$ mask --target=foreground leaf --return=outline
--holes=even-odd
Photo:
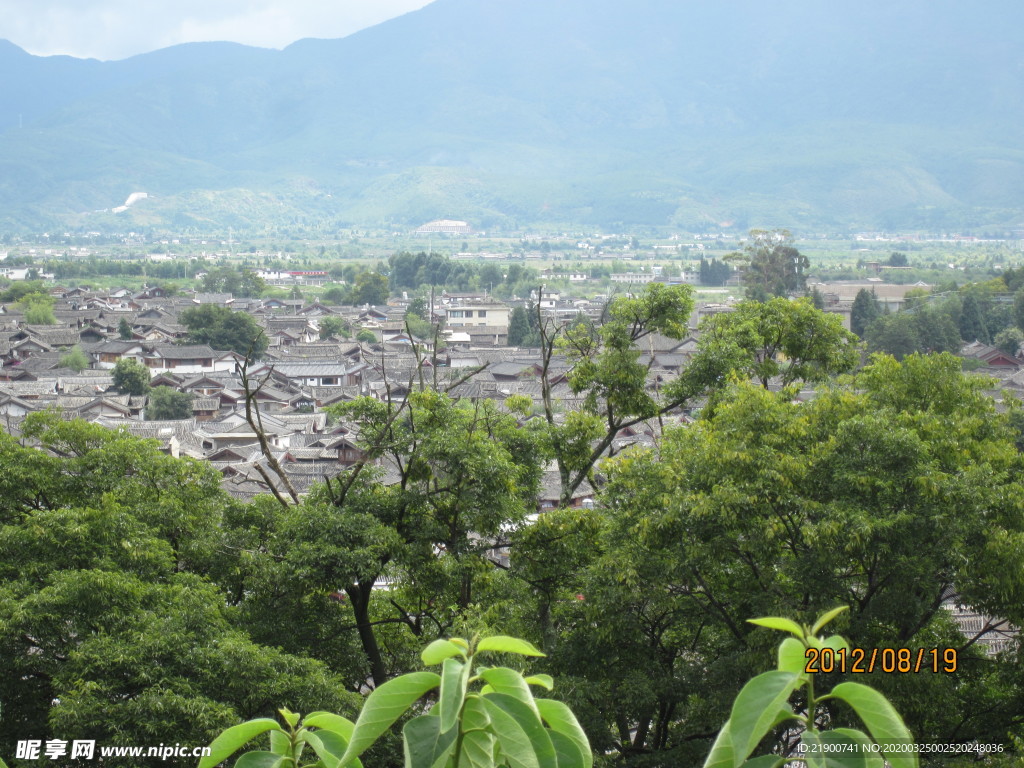
[[[437,639],[430,643],[421,653],[421,658],[424,664],[429,666],[442,663],[446,659],[458,655],[464,655],[465,652],[463,648],[449,640],[443,639]]]
[[[882,694],[867,686],[852,682],[845,682],[836,686],[831,692],[830,696],[844,701],[850,705],[864,723],[873,739],[881,745],[892,744],[913,744],[913,738],[897,712]],[[919,762],[917,752],[900,752],[891,750],[881,752],[893,768],[917,768]]]
[[[787,700],[801,680],[800,675],[792,672],[772,671],[756,676],[745,685],[734,702],[730,718],[733,768],[738,768],[746,759],[775,723],[777,718],[786,708]]]
[[[458,733],[458,728],[452,728],[445,732],[441,731],[441,718],[431,715],[421,715],[409,721],[403,728],[403,747],[405,758],[405,768],[431,768],[437,764],[444,765],[455,747]]]
[[[562,702],[549,699],[536,699],[535,703],[543,719],[551,730],[562,734],[573,740],[579,748],[583,757],[585,768],[591,768],[593,764],[593,756],[588,738],[570,708]]]
[[[772,629],[789,632],[793,634],[798,638],[803,638],[805,635],[803,628],[795,622],[789,619],[781,617],[764,617],[755,619],[749,619],[747,622],[760,626]]]
[[[210,745],[210,754],[201,759],[198,768],[212,768],[223,761],[247,743],[257,736],[268,731],[282,731],[281,727],[275,720],[268,718],[261,718],[242,723],[227,729],[216,738]]]
[[[483,697],[495,726],[498,720],[494,717],[495,706],[514,719],[529,739],[534,753],[541,768],[557,768],[557,761],[554,748],[549,733],[544,727],[539,714],[532,701],[527,703],[509,694],[494,692]]]
[[[286,756],[264,751],[256,751],[244,754],[234,763],[234,768],[278,768],[286,761],[290,761],[290,758]]]
[[[542,657],[546,655],[530,643],[524,640],[512,637],[499,635],[481,639],[476,647],[477,652],[487,651],[520,654],[518,655]]]
[[[340,762],[344,764],[364,751],[384,732],[416,701],[426,693],[440,684],[440,677],[434,672],[416,672],[407,674],[389,681],[374,690],[366,700],[354,727],[348,747]]]

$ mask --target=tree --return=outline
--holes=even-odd
[[[700,263],[699,274],[699,280],[702,285],[713,286],[719,286],[724,285],[732,273],[732,268],[726,263],[713,258],[709,261],[702,256]]]
[[[332,286],[323,293],[322,299],[326,302],[333,305],[344,305],[350,303],[350,298],[351,290],[346,286]]]
[[[959,325],[960,337],[967,343],[978,341],[988,344],[989,337],[979,298],[972,292],[968,292],[963,299]]]
[[[898,359],[914,353],[947,352],[958,352],[962,345],[959,329],[950,312],[950,305],[921,304],[911,310],[879,317],[866,329],[866,338],[869,352],[881,352],[893,355]]]
[[[324,339],[341,336],[339,337],[348,338],[350,334],[350,329],[346,321],[339,317],[331,316],[327,316],[320,319],[319,324],[319,338]]]
[[[373,305],[385,304],[389,295],[388,278],[382,274],[367,271],[360,274],[357,278],[353,294],[353,302],[358,305],[366,304]]]
[[[865,336],[869,352],[876,353],[880,352],[892,355],[899,360],[920,351],[922,346],[919,333],[919,324],[911,314],[904,312],[880,316],[865,329]]]
[[[462,404],[433,389],[422,389],[397,402],[361,398],[334,412],[358,423],[363,460],[285,516],[274,548],[292,574],[300,575],[307,591],[343,589],[351,605],[357,630],[375,685],[380,685],[389,675],[371,615],[373,588],[390,568],[399,568],[405,575],[405,589],[390,593],[392,619],[419,636],[426,630],[425,622],[445,633],[474,601],[477,584],[493,567],[488,556],[503,532],[522,522],[535,505],[544,451],[534,430],[520,430],[513,415],[499,411],[493,400]],[[372,463],[379,460],[399,472],[395,483],[380,485]]]
[[[229,293],[236,297],[259,297],[266,287],[266,282],[250,269],[237,269],[227,266],[212,269],[203,277],[203,289],[208,292],[219,293]]]
[[[90,359],[81,348],[79,345],[75,345],[70,351],[60,357],[59,364],[62,367],[71,369],[80,372],[90,366]]]
[[[794,239],[789,230],[751,230],[749,234],[750,240],[741,252],[735,253],[725,258],[737,261],[745,266],[744,281],[752,299],[756,293],[779,296],[805,292],[806,287],[806,271],[809,265],[807,257],[801,254],[793,245]]]
[[[14,755],[14,742],[25,738],[94,739],[110,744],[205,743],[218,731],[242,719],[272,714],[267,697],[312,709],[328,707],[346,713],[354,712],[355,695],[345,692],[343,682],[322,663],[253,642],[236,624],[237,615],[211,577],[234,569],[221,546],[223,513],[234,504],[219,488],[219,476],[209,465],[163,455],[155,442],[47,413],[34,413],[23,422],[24,435],[43,449],[28,447],[0,433],[0,699],[5,703],[0,725],[0,753]]]
[[[692,291],[689,286],[667,286],[661,283],[648,283],[637,297],[618,297],[607,304],[604,322],[597,328],[587,321],[556,328],[538,316],[542,361],[542,400],[552,448],[560,477],[560,503],[568,505],[575,490],[587,479],[593,480],[592,471],[595,464],[609,449],[620,431],[677,408],[694,394],[678,386],[660,394],[647,390],[648,366],[640,362],[641,342],[655,332],[678,340],[685,334],[693,304]],[[571,391],[583,397],[582,408],[556,420],[552,384],[549,373],[556,349],[564,354],[571,367],[566,376]]]
[[[421,339],[432,339],[434,335],[434,325],[428,317],[432,314],[427,306],[427,300],[421,296],[413,299],[407,308],[404,319],[407,328],[414,337]]]
[[[372,344],[377,342],[377,336],[372,330],[366,329],[361,329],[356,335],[356,340],[362,343]]]
[[[34,325],[56,325],[56,319],[53,312],[54,298],[43,292],[33,292],[22,295],[17,301],[17,305],[24,311],[24,319],[27,324]]]
[[[150,389],[150,370],[144,365],[133,358],[121,358],[115,365],[112,371],[112,378],[115,388],[123,394],[138,396],[147,394]]]
[[[522,346],[531,334],[531,329],[529,320],[526,309],[522,307],[515,307],[512,311],[510,318],[508,334],[508,342],[509,346]]]
[[[854,300],[851,311],[850,327],[852,332],[864,340],[868,326],[883,314],[881,306],[873,290],[864,288],[859,290]]]
[[[118,325],[118,332],[120,340],[130,340],[133,336],[132,328],[126,318],[121,318]]]
[[[1021,344],[1024,343],[1024,331],[1014,327],[1009,327],[999,332],[994,339],[994,344],[1006,354],[1019,357]]]
[[[734,311],[709,316],[702,325],[697,354],[681,379],[697,392],[701,387],[714,389],[732,372],[745,379],[754,378],[766,389],[772,379],[778,378],[784,387],[798,382],[817,383],[851,370],[860,361],[856,335],[844,330],[840,316],[816,310],[808,298],[796,300],[773,298],[766,302],[745,301],[737,305]]]
[[[258,359],[267,348],[268,342],[266,335],[253,318],[245,312],[234,311],[226,307],[209,304],[205,304],[190,308],[181,313],[180,322],[189,329],[188,343],[206,344],[216,350],[226,350],[233,351],[251,360]]]
[[[828,387],[806,404],[746,383],[727,390],[713,411],[690,427],[669,430],[658,448],[621,455],[605,466],[610,478],[602,498],[608,524],[596,546],[599,552],[580,589],[588,598],[562,631],[553,666],[555,673],[580,675],[590,682],[580,697],[601,702],[598,712],[578,708],[597,750],[618,744],[625,755],[665,747],[661,764],[692,764],[693,742],[702,738],[708,720],[724,721],[739,669],[769,668],[770,651],[744,621],[745,616],[792,615],[805,622],[840,603],[852,605],[845,633],[854,648],[957,648],[962,661],[955,676],[882,675],[877,685],[900,709],[920,741],[997,742],[1016,725],[1016,699],[1023,692],[1020,674],[979,662],[975,636],[964,639],[941,605],[952,589],[984,615],[1023,617],[1024,574],[1004,565],[1024,548],[1024,523],[1016,510],[1023,491],[1013,430],[983,391],[989,381],[962,375],[958,358],[947,354],[896,359],[878,356],[852,382]],[[586,663],[613,650],[622,664],[603,666]],[[984,714],[968,702],[984,699]],[[624,647],[622,637],[644,640]]]
[[[18,302],[25,297],[31,294],[38,294],[44,296],[48,296],[45,285],[40,280],[33,281],[17,281],[12,283],[2,292],[0,292],[0,303],[11,303]]]
[[[889,266],[896,267],[904,267],[908,266],[908,259],[907,255],[901,252],[892,252],[889,257],[887,263]]]
[[[170,387],[164,386],[159,386],[152,389],[149,394],[149,401],[145,413],[146,420],[154,421],[171,420],[181,420],[191,418],[192,414],[192,397],[189,393],[179,392]]]

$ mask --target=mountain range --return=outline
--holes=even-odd
[[[330,231],[349,226],[409,228],[434,218],[462,218],[481,230],[580,225],[614,229],[785,226],[795,228],[967,229],[1024,227],[1024,4],[1009,0],[968,4],[951,0],[863,0],[857,3],[825,3],[820,0],[632,0],[436,0],[423,8],[340,40],[301,40],[280,51],[223,43],[186,44],[114,62],[33,56],[0,40],[0,229],[19,231],[61,227],[174,230]],[[111,211],[136,191],[149,195],[118,214]]]

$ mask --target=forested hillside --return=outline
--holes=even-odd
[[[7,43],[0,44],[0,169],[3,227],[17,231],[55,226],[262,230],[268,223],[311,228],[387,224],[403,227],[446,216],[468,220],[479,230],[544,223],[701,228],[727,226],[950,228],[1017,225],[1024,182],[1017,129],[1022,119],[1021,6],[1004,0],[980,7],[910,0],[825,7],[805,0],[768,4],[742,0],[711,4],[646,0],[639,3],[437,0],[423,9],[341,40],[301,40],[281,52],[215,43],[184,45],[115,62],[34,57]],[[139,190],[151,197],[119,215],[108,212]]]

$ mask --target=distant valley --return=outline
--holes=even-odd
[[[418,11],[340,40],[303,40],[279,52],[225,43],[189,44],[114,62],[33,56],[0,40],[0,231],[21,232],[55,228],[257,232],[268,226],[299,232],[359,226],[409,228],[435,218],[463,218],[482,231],[582,225],[625,230],[672,227],[692,231],[763,226],[803,229],[1010,229],[1024,227],[1024,5],[1004,1],[975,6],[932,0],[870,0],[842,10],[813,0],[696,2],[641,0],[628,5],[608,0],[438,0]],[[149,196],[114,213],[136,191]]]

